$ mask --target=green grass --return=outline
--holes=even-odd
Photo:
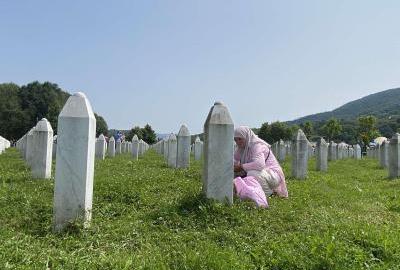
[[[33,180],[16,150],[10,149],[0,157],[0,269],[264,269],[400,269],[400,180],[391,181],[386,178],[387,173],[379,168],[376,160],[341,160],[330,163],[328,174],[314,171],[315,160],[310,160],[309,178],[303,181],[288,178],[289,199],[271,197],[269,210],[256,208],[252,202],[235,201],[234,205],[230,206],[207,200],[201,194],[201,164],[193,161],[190,169],[176,170],[166,167],[161,156],[151,151],[137,161],[131,160],[127,154],[102,161],[96,161],[92,225],[87,230],[76,224],[61,234],[52,234],[52,207],[54,180]],[[289,176],[290,164],[284,163],[284,170]]]

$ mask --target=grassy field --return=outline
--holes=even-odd
[[[234,205],[230,206],[206,200],[201,196],[201,164],[193,161],[190,169],[176,170],[166,167],[161,156],[151,151],[138,161],[131,160],[127,154],[102,161],[96,161],[92,226],[88,229],[83,229],[78,225],[71,226],[64,234],[53,234],[51,230],[54,180],[33,180],[27,167],[13,148],[0,156],[0,269],[400,269],[400,180],[391,181],[386,179],[386,171],[379,168],[376,160],[341,160],[330,163],[328,174],[314,171],[315,160],[311,160],[308,180],[301,181],[288,178],[289,200],[273,197],[269,199],[270,206],[268,210],[256,208],[252,202],[235,201]],[[284,163],[285,174],[290,175],[290,164]]]

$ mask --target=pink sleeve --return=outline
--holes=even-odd
[[[254,148],[251,153],[252,157],[250,162],[242,165],[243,168],[246,172],[250,170],[261,170],[265,168],[265,161],[264,148],[259,145],[255,145]]]
[[[234,164],[236,164],[240,162],[240,154],[238,150],[237,149],[234,153]]]

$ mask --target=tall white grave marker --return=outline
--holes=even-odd
[[[56,166],[54,196],[54,231],[62,231],[69,222],[78,221],[82,221],[86,227],[91,219],[91,215],[93,191],[94,166],[95,150],[96,121],[90,104],[84,93],[78,92],[68,99],[58,118],[58,129]]]
[[[227,107],[220,102],[215,102],[214,106],[212,106],[204,125],[204,147],[203,186],[203,191],[206,195],[207,198],[212,198],[221,201],[227,200],[231,205],[233,201],[233,148],[234,125]]]

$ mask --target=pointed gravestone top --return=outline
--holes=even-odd
[[[69,97],[61,112],[60,113],[59,118],[68,117],[87,118],[87,117],[95,119],[93,111],[91,106],[84,93],[79,92]]]
[[[132,139],[132,141],[139,141],[138,136],[135,134]]]
[[[171,141],[177,140],[176,135],[172,133],[171,133],[169,137],[169,140],[173,140]]]
[[[115,141],[114,137],[112,135],[111,138],[110,137],[109,141]]]
[[[105,140],[105,136],[102,134],[101,133],[98,139],[99,140],[104,141]]]
[[[33,133],[36,129],[36,125],[35,127],[31,128],[29,132],[28,131],[27,135],[33,135]]]
[[[392,137],[392,139],[395,139],[400,140],[400,134],[399,133],[395,133]]]
[[[199,136],[196,136],[195,142],[200,142],[200,140]]]
[[[87,99],[85,98],[87,98],[86,95],[82,92],[77,92],[73,95],[79,97]]]
[[[36,131],[42,131],[46,132],[53,131],[53,130],[50,124],[46,118],[44,118],[38,122],[36,126]]]
[[[327,145],[326,141],[321,137],[317,139],[317,145]]]
[[[187,124],[183,124],[180,129],[178,135],[179,136],[190,136],[190,134],[187,126],[185,125]]]
[[[234,125],[227,107],[221,102],[215,102],[213,107],[211,108],[205,123],[204,126],[206,126],[210,124],[223,125]]]
[[[307,138],[303,131],[300,129],[299,128],[296,134],[295,134],[293,139],[297,141],[300,140],[307,140]]]

